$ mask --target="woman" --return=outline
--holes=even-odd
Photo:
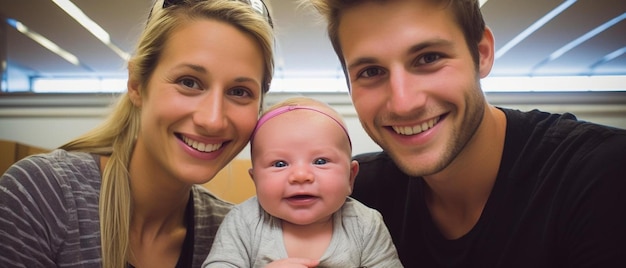
[[[257,0],[168,1],[159,0],[153,8],[133,58],[129,62],[128,92],[123,95],[110,117],[99,127],[47,154],[29,157],[15,164],[0,178],[0,240],[0,266],[49,267],[53,266],[76,267],[199,267],[207,256],[218,226],[232,205],[215,197],[198,185],[209,181],[244,148],[256,123],[263,96],[268,90],[273,68],[271,20],[263,3]]]

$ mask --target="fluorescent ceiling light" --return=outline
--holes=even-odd
[[[91,33],[98,39],[110,48],[124,60],[128,60],[131,56],[111,42],[110,35],[106,31],[95,22],[88,17],[84,12],[73,3],[69,0],[51,0]]]
[[[270,87],[270,92],[274,91],[277,92],[326,92],[324,93],[333,92],[347,92],[348,90],[346,80],[342,78],[278,78],[272,80]]]
[[[626,91],[626,75],[619,76],[547,76],[525,77],[488,77],[481,80],[481,85],[484,92],[572,92],[595,91]],[[126,92],[126,78],[78,79],[40,78],[34,78],[33,83],[33,92],[85,92],[89,93],[108,92]],[[271,84],[269,92],[308,93],[347,93],[348,91],[345,79],[341,78],[274,78]]]
[[[550,54],[548,58],[547,58],[535,65],[532,69],[533,71],[538,69],[542,66],[560,57],[564,54],[588,40],[604,31],[609,28],[625,19],[626,19],[626,13],[624,13],[619,16],[612,19],[595,28],[567,44]],[[591,69],[595,68],[601,64],[605,63],[622,54],[624,51],[618,50],[609,54],[604,57],[599,61],[593,64],[590,68]]]
[[[622,75],[620,76],[546,76],[524,77],[488,77],[481,80],[481,85],[484,92],[550,92],[557,91],[561,92],[600,91],[626,91],[626,76]],[[348,92],[345,79],[341,78],[295,78],[285,79],[275,78],[272,82],[270,88],[270,92],[319,92],[323,93],[334,92]]]
[[[7,23],[23,34],[30,38],[49,50],[58,55],[69,62],[77,66],[80,66],[80,62],[77,57],[70,53],[64,50],[54,43],[48,39],[37,33],[31,30],[19,21],[12,19],[7,19]]]
[[[526,29],[512,39],[507,43],[500,48],[495,54],[495,59],[498,59],[511,49],[529,36],[544,25],[576,2],[576,0],[569,0],[564,2],[548,13],[534,23]]]
[[[112,92],[125,92],[127,85],[127,79],[123,78],[97,79],[73,78],[34,78],[32,87],[34,93],[89,93]]]
[[[626,76],[621,75],[619,76],[545,76],[523,77],[488,77],[481,80],[481,86],[484,92],[575,92],[598,91],[626,91]]]
[[[551,61],[561,56],[570,50],[600,33],[625,19],[626,19],[626,13],[624,13],[619,16],[599,26],[583,35],[567,44],[551,54],[549,57],[548,61]]]
[[[592,71],[599,66],[608,62],[616,58],[617,58],[626,53],[626,46],[623,47],[612,52],[606,55],[601,59],[597,62],[591,65],[589,69]]]
[[[80,9],[69,0],[51,0],[56,4],[63,10],[67,13],[95,36],[104,43],[110,43],[110,35],[102,28],[96,23],[92,20]]]

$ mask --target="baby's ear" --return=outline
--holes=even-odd
[[[254,181],[253,168],[250,168],[249,167],[248,172],[252,180]]]
[[[359,171],[359,164],[357,160],[352,160],[350,164],[350,176],[349,180],[350,188],[350,195],[352,192],[353,187],[355,180],[355,179]]]

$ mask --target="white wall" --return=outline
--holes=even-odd
[[[47,97],[41,96],[32,99],[33,96],[13,97],[6,96],[0,96],[0,139],[17,141],[22,143],[45,148],[55,148],[70,140],[98,124],[108,112],[108,107],[113,100],[110,96],[78,95],[55,95]],[[594,94],[574,94],[570,95],[556,94],[552,95],[548,94],[535,95],[518,93],[514,94],[487,94],[488,99],[491,103],[499,106],[523,110],[538,109],[551,112],[560,113],[569,112],[575,114],[579,119],[622,128],[626,128],[626,92],[615,94],[604,95]],[[378,146],[369,138],[361,126],[348,96],[344,94],[305,94],[328,102],[343,115],[348,127],[354,146],[354,154],[379,150]],[[267,100],[268,105],[295,94],[271,94]],[[248,147],[238,156],[242,158],[249,158]]]

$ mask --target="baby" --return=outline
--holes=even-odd
[[[202,267],[402,267],[395,248],[380,213],[349,197],[359,166],[357,162],[352,160],[352,146],[345,124],[338,113],[326,104],[310,98],[297,97],[288,99],[273,106],[260,118],[251,138],[251,151],[252,167],[249,172],[255,184],[257,195],[234,207],[221,225],[211,251]]]

